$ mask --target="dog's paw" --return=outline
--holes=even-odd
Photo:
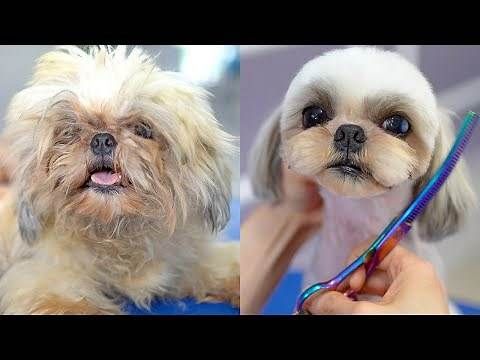
[[[240,273],[239,250],[239,243],[223,243],[215,245],[214,250],[207,264],[204,275],[204,279],[206,279],[206,295],[201,297],[199,300],[209,302],[227,302],[236,307],[240,307]]]
[[[201,301],[208,302],[217,302],[228,303],[237,308],[241,307],[240,306],[240,276],[236,276],[225,280],[222,285],[222,288],[214,293],[208,293],[206,297]]]
[[[220,300],[227,302],[234,306],[234,307],[239,308],[240,306],[240,277],[239,275],[227,280],[225,283],[225,291],[220,298]]]
[[[50,296],[32,305],[28,312],[29,314],[36,315],[119,315],[121,312],[113,306],[108,309],[102,309],[85,300],[75,301],[66,300],[56,296]]]

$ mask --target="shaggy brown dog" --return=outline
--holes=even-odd
[[[139,306],[148,307],[153,297],[176,297],[193,296],[200,300],[224,300],[239,304],[239,277],[238,244],[224,244],[212,241],[229,220],[230,181],[229,156],[234,151],[233,138],[221,130],[211,111],[205,91],[182,80],[175,74],[159,70],[151,58],[136,47],[128,55],[125,47],[93,47],[86,52],[76,47],[63,47],[41,56],[30,85],[15,96],[9,108],[4,139],[8,144],[8,158],[17,162],[12,178],[12,189],[3,199],[0,210],[0,313],[76,314],[121,313],[122,299],[129,298]]]

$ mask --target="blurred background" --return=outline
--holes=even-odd
[[[245,219],[255,204],[246,171],[248,154],[260,125],[281,101],[293,77],[307,61],[329,50],[346,47],[345,45],[291,46],[247,46],[240,46],[241,60],[240,101],[241,105],[241,186],[241,218]],[[390,46],[378,45],[378,47],[398,52],[418,66],[432,84],[440,104],[456,112],[461,119],[469,109],[480,113],[480,46],[429,46],[408,45]],[[455,299],[465,313],[480,313],[480,216],[480,210],[476,209],[460,233],[439,243],[440,252],[446,264],[447,276],[447,286],[450,296]],[[266,314],[291,313],[296,295],[300,292],[301,273],[297,269],[302,259],[296,258],[292,264],[290,273],[285,276],[264,310]],[[470,169],[476,193],[480,196],[480,136],[478,130],[465,155]]]
[[[200,45],[140,46],[156,58],[157,65],[163,70],[180,72],[189,80],[207,89],[212,95],[212,105],[218,120],[227,132],[237,137],[240,135],[239,75],[240,75],[239,46],[220,46]],[[23,88],[31,76],[35,60],[44,53],[53,49],[53,46],[41,45],[1,45],[0,51],[0,132],[2,130],[7,105],[14,94]],[[221,235],[225,239],[239,240],[239,153],[232,160],[232,167],[234,172],[232,188],[233,192],[232,211],[232,218],[230,224]]]

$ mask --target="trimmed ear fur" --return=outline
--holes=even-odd
[[[249,172],[253,189],[255,195],[264,200],[274,201],[280,198],[282,191],[281,187],[282,175],[281,167],[280,146],[281,141],[280,130],[281,109],[279,106],[263,125],[256,139],[250,155],[249,164]]]
[[[476,197],[471,186],[465,161],[460,159],[455,168],[438,193],[430,203],[425,211],[419,219],[419,228],[421,238],[427,241],[434,241],[439,240],[456,232],[462,224],[464,219],[469,211],[476,202]],[[454,141],[454,135],[451,118],[450,117],[452,113],[440,108],[439,111],[440,130],[435,141],[435,147],[429,168],[424,177],[420,179],[415,192],[418,193],[426,182],[430,179],[446,157]]]

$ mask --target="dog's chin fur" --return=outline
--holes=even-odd
[[[352,175],[340,169],[326,169],[321,174],[316,177],[319,186],[324,188],[337,195],[353,198],[362,198],[376,196],[384,193],[389,190],[389,189],[381,185],[372,178],[368,178],[367,175]]]
[[[0,311],[4,313],[30,313],[121,312],[117,299],[125,296],[146,307],[154,296],[174,297],[191,295],[201,299],[222,299],[238,303],[238,244],[222,245],[211,241],[229,219],[230,181],[229,157],[234,150],[233,138],[221,130],[210,108],[205,91],[181,79],[178,75],[158,69],[151,58],[136,47],[128,54],[125,47],[92,47],[86,51],[73,47],[63,47],[41,56],[29,86],[14,97],[7,113],[7,127],[3,138],[8,146],[9,155],[17,161],[11,177],[13,193],[5,210],[12,218],[3,226],[19,228],[18,235],[8,237],[10,229],[0,229],[0,242],[6,250],[0,260],[0,271],[8,269],[0,279]],[[91,147],[92,138],[98,133],[108,133],[116,140],[116,146],[111,154],[95,155]],[[116,175],[117,181],[112,184],[96,184],[92,175],[101,171]]]
[[[250,171],[254,193],[263,199],[272,200],[283,199],[281,162],[299,174],[316,180],[326,203],[325,223],[321,242],[333,244],[330,248],[326,245],[315,253],[315,264],[332,262],[329,273],[315,273],[317,282],[336,273],[343,265],[332,251],[346,257],[356,243],[375,237],[382,228],[408,204],[443,161],[453,142],[453,134],[449,112],[438,107],[431,86],[418,69],[397,54],[370,47],[355,47],[328,52],[308,62],[293,79],[281,104],[263,126],[252,150],[250,162]],[[463,159],[458,164],[446,183],[417,222],[410,238],[425,240],[438,240],[456,232],[475,200]],[[334,147],[334,136],[339,126],[351,124],[361,127],[366,137],[359,151],[345,155]],[[410,131],[404,136],[397,136],[387,132],[381,126],[384,119],[400,114],[410,121]],[[302,125],[303,110],[311,106],[321,106],[328,116],[328,121],[306,128]]]

